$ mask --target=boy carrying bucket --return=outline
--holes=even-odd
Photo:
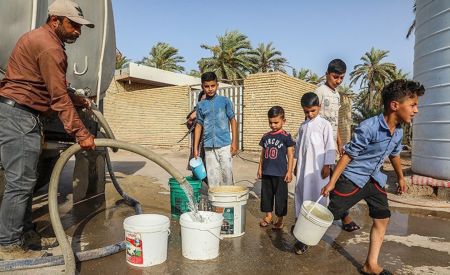
[[[260,223],[260,227],[266,227],[272,223],[272,214],[274,201],[275,199],[275,213],[277,220],[272,229],[283,229],[283,217],[287,215],[288,188],[287,184],[292,181],[292,176],[294,147],[295,143],[290,134],[283,130],[283,126],[285,122],[285,116],[284,109],[279,106],[273,106],[268,112],[269,125],[272,130],[263,136],[259,144],[262,148],[258,170],[257,177],[262,180],[261,189],[261,211],[266,214]]]
[[[405,193],[407,188],[401,167],[400,154],[402,147],[401,143],[403,135],[402,124],[411,122],[418,111],[418,97],[423,95],[425,91],[423,86],[417,82],[405,80],[394,80],[382,90],[382,100],[384,107],[384,113],[370,118],[364,121],[356,128],[351,141],[344,148],[344,154],[338,162],[329,182],[320,192],[325,196],[330,196],[329,210],[333,213],[335,219],[339,219],[343,213],[361,200],[365,200],[369,208],[369,216],[374,220],[370,233],[370,241],[368,255],[364,264],[360,271],[363,274],[379,274],[388,275],[393,273],[378,266],[378,257],[391,213],[389,209],[388,200],[385,188],[387,176],[380,171],[385,159],[389,157],[398,179],[398,194]]]
[[[200,153],[199,148],[200,138],[203,134],[205,153],[205,158],[209,188],[221,185],[233,185],[232,166],[232,156],[236,155],[238,150],[237,141],[237,124],[231,101],[226,97],[217,94],[218,86],[217,75],[213,72],[207,72],[202,74],[201,78],[202,88],[206,95],[206,99],[199,102],[197,106],[197,123],[194,134],[194,157],[198,158]],[[231,125],[232,138],[230,138],[230,127]]]
[[[333,130],[331,124],[319,114],[321,108],[319,98],[315,93],[310,92],[303,95],[301,99],[301,105],[305,114],[306,119],[299,128],[295,150],[296,170],[295,172],[297,181],[295,187],[295,210],[296,220],[299,216],[303,202],[307,200],[312,201],[316,201],[320,196],[321,189],[328,183],[329,179],[331,166],[335,164],[336,155],[335,142],[333,136]],[[306,245],[298,241],[294,247],[296,254],[302,254],[308,249]],[[324,206],[327,206],[327,201],[324,199],[320,200]]]

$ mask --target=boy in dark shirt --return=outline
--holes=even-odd
[[[277,220],[272,229],[283,229],[283,218],[287,213],[288,190],[287,185],[292,179],[293,170],[294,142],[290,134],[282,129],[285,122],[284,109],[279,106],[274,106],[268,111],[269,125],[272,130],[264,135],[259,143],[262,148],[257,176],[262,179],[261,200],[261,211],[267,213],[260,223],[260,227],[266,227],[272,223],[272,215],[274,199],[275,197],[275,213]]]

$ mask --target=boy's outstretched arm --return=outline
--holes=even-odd
[[[290,183],[292,180],[293,171],[294,159],[294,146],[290,146],[292,147],[288,147],[287,153],[288,159],[288,167],[287,172],[284,179],[286,183]]]
[[[235,118],[231,118],[229,121],[231,126],[232,136],[231,149],[230,149],[232,156],[235,156],[237,154],[238,150],[238,135],[237,122]]]
[[[329,182],[326,186],[322,188],[321,193],[321,194],[326,197],[330,195],[329,194],[335,187],[335,185],[338,179],[344,170],[351,160],[351,158],[348,154],[344,153],[344,154],[340,159],[337,164]]]
[[[197,123],[195,127],[194,134],[194,157],[197,158],[199,157],[199,148],[200,138],[202,131],[202,125],[198,123]]]
[[[401,160],[400,155],[396,155],[398,156],[389,156],[390,161],[396,173],[398,182],[398,188],[397,192],[398,194],[402,194],[406,192],[407,190],[407,188],[403,173],[401,164]]]

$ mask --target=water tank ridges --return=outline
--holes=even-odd
[[[413,128],[412,171],[416,173],[440,179],[450,179],[450,1],[440,0],[417,0],[414,63],[414,79],[424,84],[426,90],[425,95],[419,99],[419,113],[414,121]]]

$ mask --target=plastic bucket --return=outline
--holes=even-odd
[[[203,217],[204,221],[202,222],[193,221],[190,213],[185,213],[181,215],[180,220],[182,244],[182,255],[186,258],[193,260],[207,260],[216,258],[219,254],[220,232],[223,220],[223,216],[215,212],[199,211],[199,214]]]
[[[162,215],[150,214],[133,215],[125,219],[123,224],[125,232],[126,248],[126,261],[131,265],[141,267],[147,267],[163,263],[167,258],[167,250],[170,221],[168,217]]]
[[[197,179],[202,180],[206,178],[206,171],[205,167],[201,158],[193,158],[189,161],[189,165],[191,166],[193,174]]]
[[[216,187],[210,188],[208,194],[208,198],[211,203],[213,211],[222,214],[224,218],[222,227],[221,228],[221,235],[224,237],[236,237],[244,235],[245,231],[246,217],[246,206],[249,196],[249,192],[246,187],[238,186],[220,186]]]
[[[308,201],[304,201],[301,208],[301,212],[299,217],[295,225],[293,232],[294,236],[301,242],[307,245],[317,245],[329,227],[332,223],[334,219],[333,215],[327,208],[320,204],[317,204],[311,213],[308,215],[309,210],[310,210],[316,202]]]
[[[173,219],[179,219],[180,215],[190,211],[188,207],[188,199],[184,191],[180,186],[180,184],[173,178],[169,179],[170,192],[171,214]],[[199,203],[200,199],[200,189],[202,185],[202,181],[192,178],[194,177],[186,177],[188,183],[192,186],[194,195],[194,199],[195,203]]]

